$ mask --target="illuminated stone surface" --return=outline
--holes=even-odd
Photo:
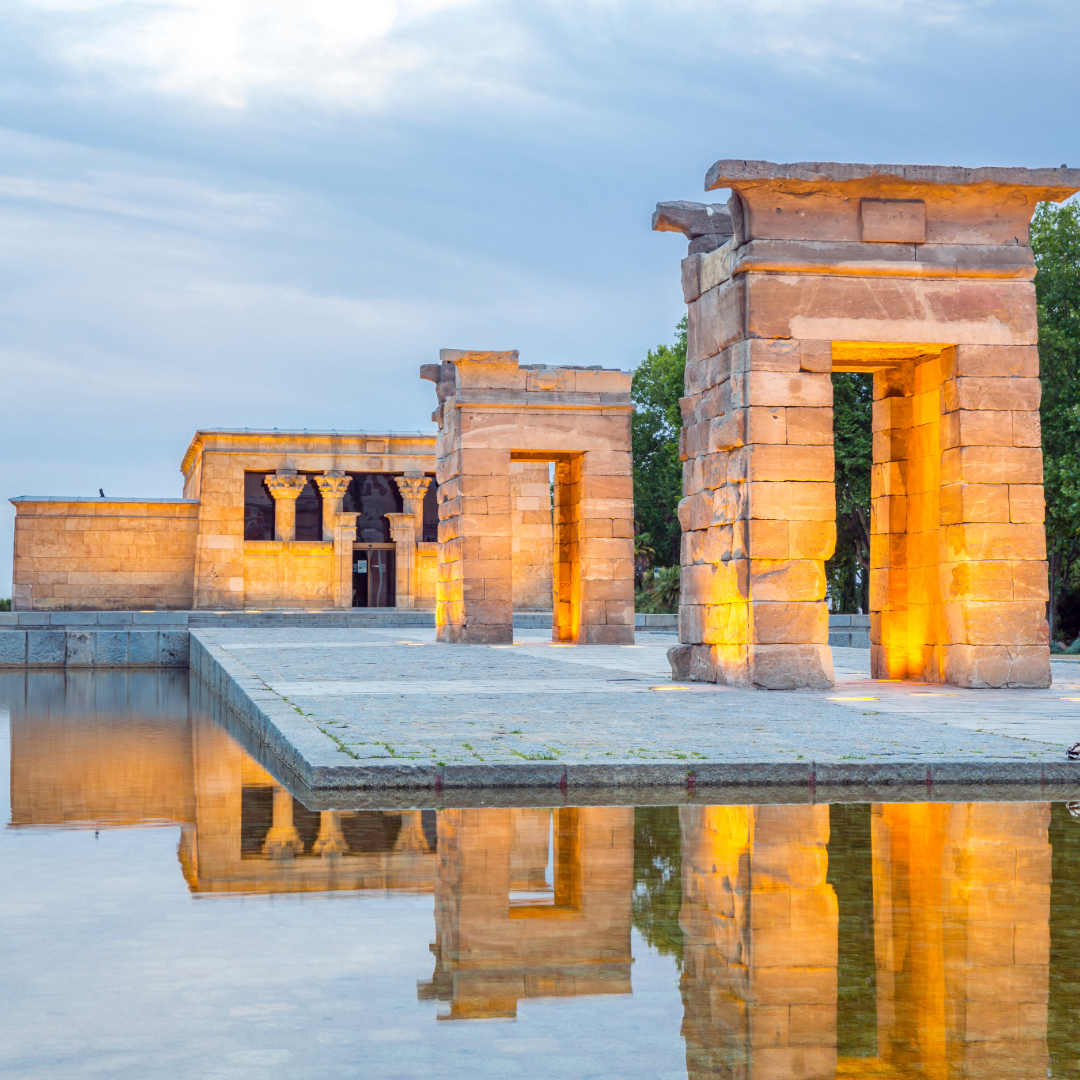
[[[459,650],[437,644],[433,629],[295,630],[195,630],[192,635],[195,671],[243,711],[242,695],[259,713],[241,712],[258,736],[313,788],[405,788],[418,796],[436,785],[436,768],[446,788],[557,786],[564,776],[571,790],[609,784],[685,786],[688,771],[698,782],[806,785],[812,768],[819,783],[851,783],[1002,782],[1079,781],[1080,767],[1064,761],[1063,750],[1076,736],[1076,707],[1061,690],[940,692],[924,683],[870,681],[868,650],[837,649],[840,681],[835,691],[800,691],[782,695],[697,683],[674,686],[666,677],[668,634],[641,635],[635,647],[567,646],[543,640],[543,632],[518,632],[516,645]]]
[[[512,613],[515,589],[514,570],[512,467],[514,462],[554,463],[553,559],[553,641],[592,643],[632,643],[634,631],[633,566],[633,490],[630,425],[630,374],[597,368],[519,366],[517,352],[470,352],[442,349],[440,365],[423,365],[421,376],[436,383],[438,435],[436,475],[439,485],[439,578],[436,613],[439,640],[454,643],[510,643],[513,639]]]
[[[778,689],[829,687],[833,677],[824,613],[824,565],[835,545],[831,371],[874,372],[874,399],[870,594],[873,675],[879,678],[917,678],[967,687],[1043,687],[1050,679],[1045,603],[1047,570],[1043,525],[1036,311],[1028,225],[1038,201],[1061,201],[1080,188],[1080,171],[719,161],[709,172],[707,189],[729,188],[733,237],[717,250],[689,254],[681,274],[688,311],[688,349],[680,451],[683,458],[681,644],[672,654],[672,672],[691,679]],[[658,206],[654,229],[681,231]]]

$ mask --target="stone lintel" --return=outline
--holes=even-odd
[[[808,185],[817,188],[825,184],[880,184],[892,186],[958,186],[987,185],[1034,188],[1046,193],[1039,200],[1061,201],[1080,190],[1080,168],[967,167],[933,165],[818,162],[777,163],[758,160],[722,159],[711,166],[706,175],[705,191],[729,188],[741,190],[752,185],[771,186],[778,190],[805,191]]]
[[[1027,246],[1030,218],[1039,201],[1061,201],[1080,190],[1080,169],[968,169],[957,167],[900,165],[850,165],[831,163],[798,163],[784,166],[766,162],[722,161],[713,166],[706,179],[707,189],[731,188],[730,206],[736,248],[754,239],[863,242],[887,248],[895,244],[942,244],[986,246]]]

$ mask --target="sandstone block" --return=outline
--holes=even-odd
[[[706,634],[707,618],[707,610],[703,605],[686,603],[685,597],[680,603],[678,615],[678,634],[680,643],[693,644],[699,644],[704,642]]]
[[[766,689],[782,690],[795,689],[827,689],[833,686],[834,680],[831,650],[825,644],[758,644],[751,647],[750,660],[750,682],[754,685]],[[801,945],[798,954],[802,960],[804,954]],[[790,949],[786,955],[792,956]]]
[[[709,290],[688,304],[687,349],[687,362],[696,362],[718,353],[723,346],[720,343],[720,322],[719,299],[720,287]]]
[[[1048,646],[1048,627],[1043,603],[1036,601],[998,601],[993,602],[955,601],[944,603],[942,608],[948,630],[948,642],[984,646]]]
[[[1008,486],[1009,498],[1009,520],[1016,523],[1042,523],[1045,518],[1045,504],[1043,486],[1039,484],[1013,484]]]
[[[750,565],[750,583],[751,595],[755,601],[815,601],[824,599],[826,586],[823,565],[817,560],[776,560],[754,559]]]
[[[954,378],[965,376],[978,377],[1006,377],[1037,378],[1039,374],[1039,360],[1037,347],[1033,345],[1021,346],[962,345],[946,351],[942,354],[943,377]]]
[[[774,602],[763,602],[756,600],[752,605],[753,621],[753,639],[755,643],[768,644],[794,643],[828,644],[828,612],[824,603]]]
[[[634,630],[633,625],[617,625],[588,623],[583,626],[583,644],[607,644],[611,645],[634,644]]]
[[[1003,524],[988,523],[952,525],[945,528],[945,548],[949,561],[956,562],[967,560],[998,559],[1009,559],[1041,561],[1045,559],[1045,535],[1041,526],[1036,524]]]
[[[509,476],[511,456],[510,450],[481,448],[462,448],[458,453],[460,462],[459,471],[462,475],[481,476]]]
[[[685,303],[689,304],[701,295],[701,279],[700,275],[701,261],[705,256],[698,253],[689,256],[681,261],[681,281]]]
[[[766,338],[793,338],[832,341],[861,341],[952,342],[977,345],[1034,345],[1037,337],[1033,284],[1023,281],[956,279],[922,279],[786,274],[746,274],[735,280],[748,279],[746,336]]]
[[[832,343],[827,341],[805,340],[800,343],[800,365],[802,370],[806,371],[831,373],[833,369],[833,356]]]
[[[830,483],[800,482],[753,482],[743,486],[749,487],[749,516],[753,518],[768,518],[794,520],[810,520],[829,521],[835,518],[835,485]]]
[[[834,476],[834,464],[832,446],[798,446],[767,444],[750,446],[748,477],[753,480],[788,481],[832,481]]]
[[[944,563],[940,565],[940,586],[942,599],[985,601],[1011,601],[1013,597],[1013,565],[1025,565],[1008,561],[980,561],[978,562]],[[968,640],[965,636],[953,640]]]
[[[704,642],[711,645],[739,645],[747,643],[750,638],[750,613],[751,605],[743,601],[731,603],[715,604],[708,608]]]
[[[964,522],[1010,522],[1010,490],[1008,485],[970,484],[951,484],[940,487],[940,524],[954,524]]]
[[[877,534],[906,532],[908,528],[907,510],[908,498],[904,496],[884,496],[871,500],[871,531]]]
[[[751,338],[738,341],[731,345],[728,351],[731,370],[744,373],[755,370],[786,372],[795,373],[801,371],[799,341],[755,339]]]
[[[1040,561],[1017,561],[1012,563],[1013,598],[1017,600],[1034,600],[1045,601],[1049,599],[1048,575],[1048,563]]]
[[[790,553],[789,542],[789,533],[790,523],[784,520],[764,519],[754,519],[748,522],[750,555],[755,559],[787,559]],[[814,522],[809,524],[824,525],[824,522]]]
[[[1002,377],[957,377],[943,382],[941,387],[942,411],[969,410],[993,410],[1004,411],[1019,410],[1038,411],[1041,399],[1041,385],[1038,378]]]
[[[680,681],[689,679],[690,664],[693,650],[690,644],[680,644],[667,649],[667,657],[671,670],[671,676],[673,680]]]
[[[942,485],[955,483],[1026,484],[1043,484],[1042,451],[1034,448],[983,446],[960,446],[941,451],[940,481]]]
[[[726,451],[743,446],[745,439],[746,412],[741,409],[733,413],[712,420],[710,427],[706,449],[713,452]]]
[[[791,407],[786,410],[787,443],[791,444],[808,445],[832,445],[834,441],[833,420],[833,410],[829,408],[815,408]]]
[[[752,407],[734,415],[745,418],[747,426],[746,441],[751,444],[769,443],[784,444],[787,440],[786,408],[782,407],[776,408]],[[742,440],[734,445],[742,446]]]
[[[836,538],[836,525],[834,521],[792,521],[788,523],[788,556],[793,559],[808,559],[825,560],[831,558],[835,550]]]
[[[912,397],[894,397],[875,400],[872,405],[872,430],[876,432],[910,428],[912,421]]]
[[[827,374],[803,372],[795,373],[772,371],[750,371],[746,377],[746,403],[752,406],[778,407],[783,406],[832,407],[833,401],[831,377]]]
[[[963,446],[973,446],[988,447],[1013,445],[1012,416],[1008,413],[989,411],[963,410],[944,415],[941,419],[939,439],[942,449]]]
[[[1041,447],[1041,420],[1038,412],[1013,411],[1012,416],[1012,442],[1015,447]]]

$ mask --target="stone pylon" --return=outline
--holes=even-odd
[[[689,236],[692,252],[682,263],[682,283],[689,314],[681,454],[684,472],[680,645],[670,655],[675,676],[772,689],[831,686],[824,564],[836,545],[831,374],[850,370],[874,374],[872,511],[869,531],[872,668],[876,678],[919,678],[969,687],[1049,686],[1036,310],[1028,223],[1038,201],[1061,201],[1080,189],[1080,169],[973,169],[905,165],[793,164],[724,160],[711,167],[705,188],[732,190],[727,217],[719,206],[659,204],[653,227]]]

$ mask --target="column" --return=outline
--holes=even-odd
[[[691,1080],[722,1076],[759,1080],[833,1080],[837,1073],[836,1041],[838,908],[834,889],[827,881],[829,818],[828,806],[704,807],[681,807],[683,900],[679,919],[684,933],[682,976],[687,1073]]]
[[[440,561],[436,619],[438,640],[455,643],[513,643],[510,487],[510,449],[463,448],[440,457],[438,498],[440,502],[439,553]],[[454,438],[449,421],[439,437],[441,443]]]
[[[422,537],[423,529],[423,507],[424,499],[432,478],[421,473],[413,472],[408,472],[394,478],[402,498],[403,504],[403,513],[413,515],[416,536],[418,540]]]
[[[335,536],[336,516],[342,509],[343,499],[351,480],[344,472],[330,471],[314,478],[322,496],[323,541],[333,541]]]
[[[358,512],[338,512],[334,519],[334,563],[337,569],[336,608],[351,608],[353,600],[352,590],[353,586],[352,569]]]
[[[684,465],[684,497],[678,509],[683,532],[679,638],[681,645],[670,653],[675,676],[773,689],[824,688],[832,686],[832,662],[829,648],[824,563],[835,547],[835,491],[833,482],[831,342],[757,339],[733,340],[743,333],[738,280],[724,284],[690,303],[688,352],[680,452]]]
[[[324,856],[331,856],[343,854],[348,850],[347,845],[340,826],[340,811],[321,811],[320,816],[320,829],[312,849],[314,854]]]
[[[577,527],[580,556],[581,630],[575,640],[581,643],[630,644],[634,643],[633,491],[632,463],[630,452],[597,450],[585,452],[580,458],[580,475],[578,479]]]
[[[275,500],[275,539],[282,541],[293,541],[295,537],[295,508],[296,500],[306,485],[307,481],[306,477],[298,475],[295,470],[279,470],[276,474],[267,477],[265,484]]]
[[[275,786],[273,792],[273,823],[265,838],[263,849],[266,854],[274,858],[290,858],[302,853],[303,846],[293,822],[293,797],[284,787]]]
[[[1035,346],[958,346],[942,354],[940,505],[940,584],[946,633],[942,662],[944,681],[967,687],[1045,687],[1050,685],[1048,628],[1044,611],[1048,597],[1039,403],[1038,354]]]
[[[391,538],[396,545],[396,568],[395,607],[405,609],[412,609],[415,605],[415,598],[414,584],[416,555],[415,518],[412,513],[391,513],[385,515],[390,524]]]

